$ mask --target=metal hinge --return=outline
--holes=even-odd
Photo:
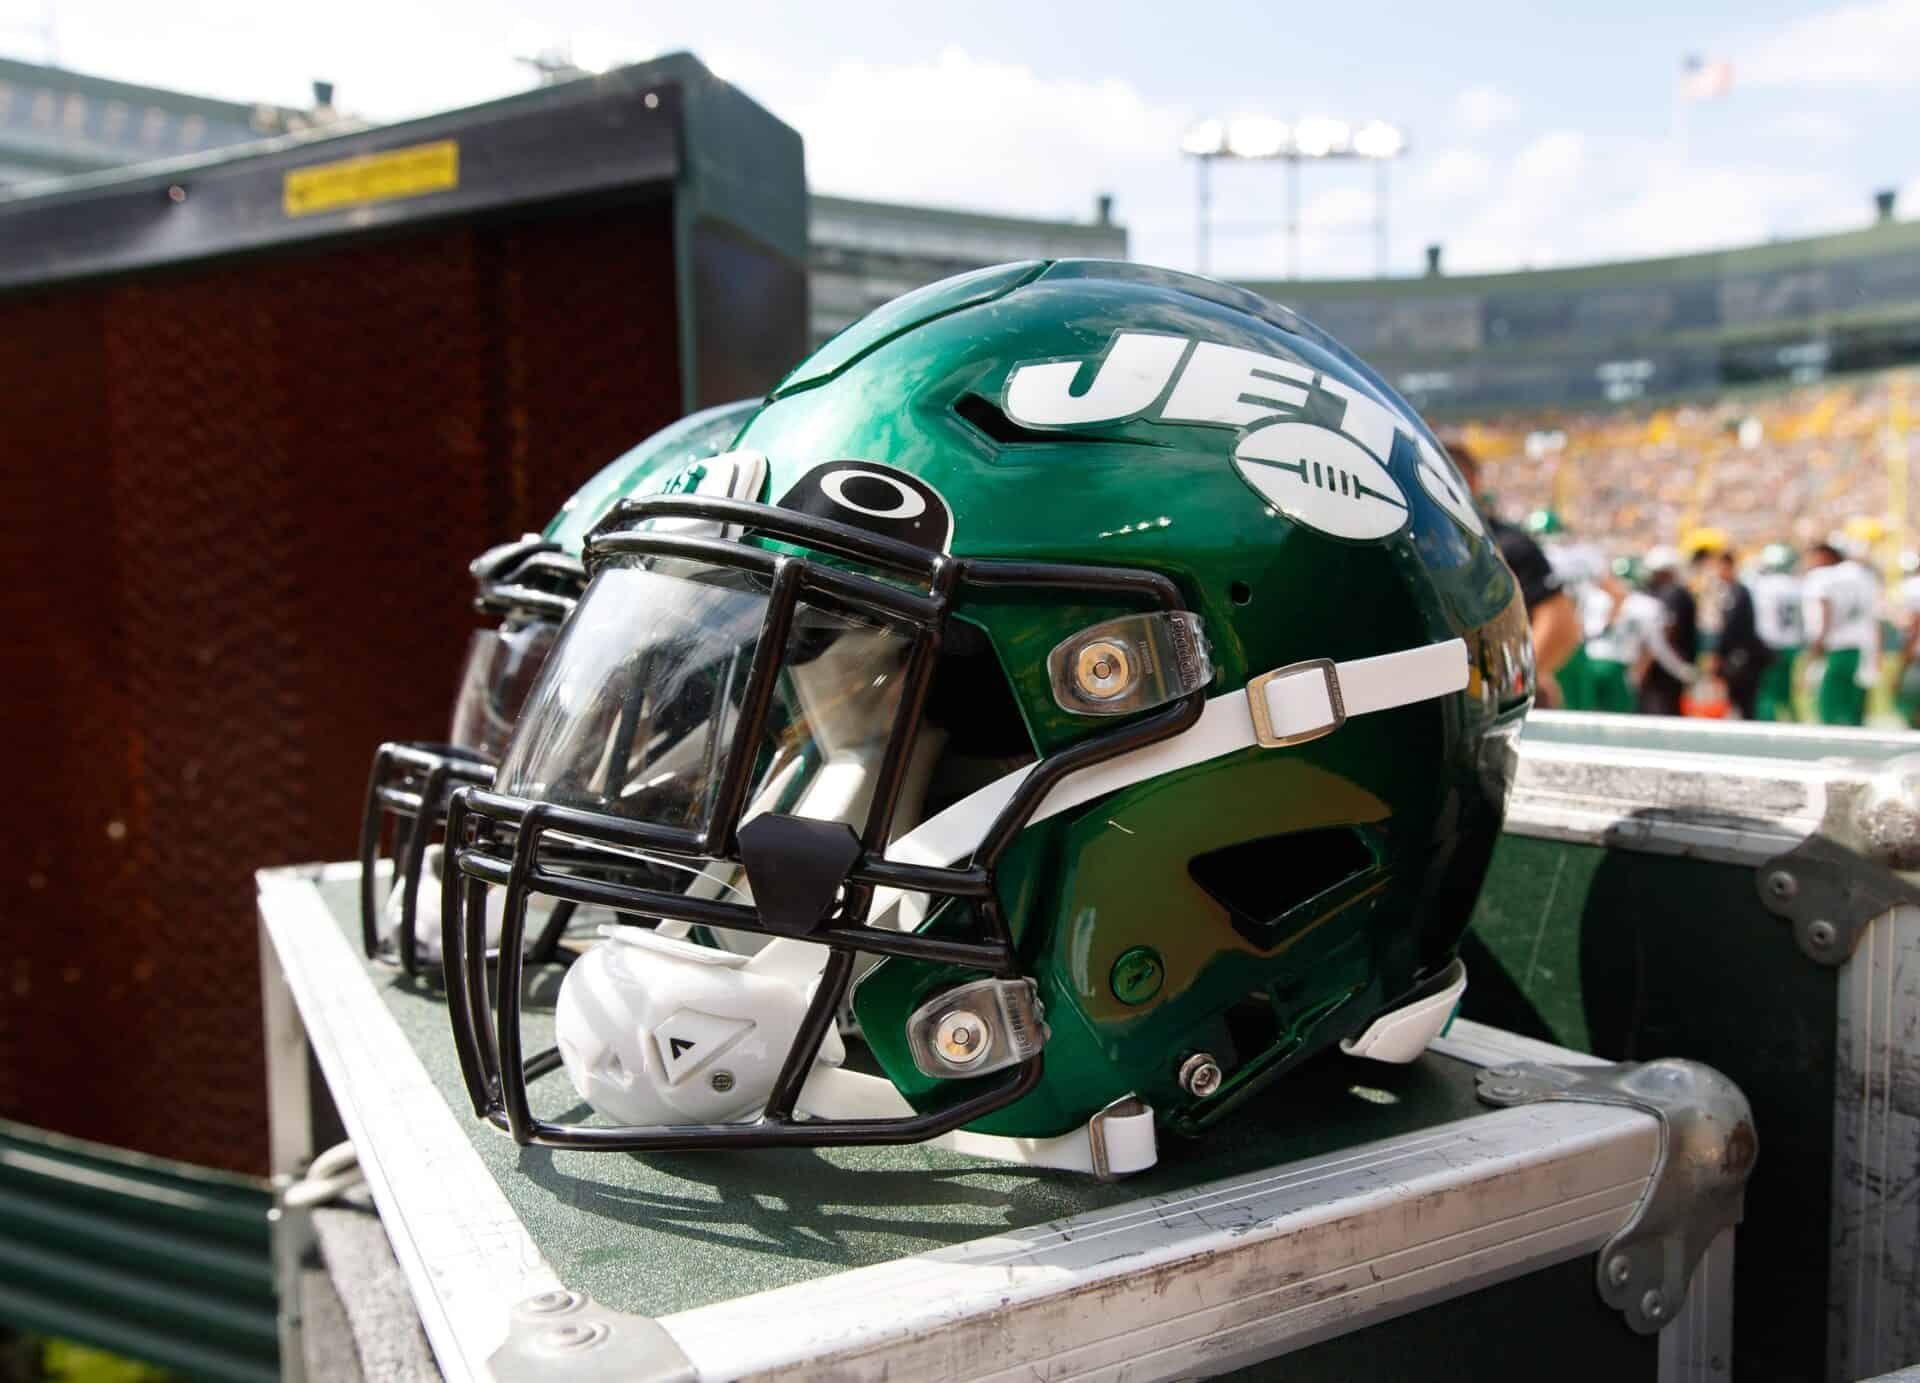
[[[1694,1269],[1716,1237],[1742,1219],[1745,1184],[1756,1159],[1757,1141],[1747,1098],[1731,1080],[1704,1064],[1677,1058],[1641,1063],[1577,1066],[1525,1063],[1485,1069],[1476,1074],[1477,1093],[1483,1102],[1504,1107],[1553,1100],[1624,1106],[1650,1113],[1660,1122],[1660,1149],[1647,1188],[1628,1220],[1601,1248],[1596,1271],[1599,1294],[1637,1333],[1653,1334],[1675,1319],[1683,1305]]]
[[[582,1294],[562,1289],[537,1294],[515,1305],[507,1339],[487,1361],[495,1383],[548,1383],[560,1377],[572,1383],[693,1383],[698,1372],[668,1331],[654,1318],[609,1310]]]
[[[1868,924],[1897,905],[1920,904],[1920,887],[1900,872],[1920,869],[1920,755],[1903,755],[1882,765],[1869,780],[1830,784],[1821,832],[1759,866],[1755,881],[1763,907],[1791,923],[1796,944],[1811,959],[1833,967],[1847,962]]]

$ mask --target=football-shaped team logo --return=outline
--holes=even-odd
[[[1255,428],[1242,437],[1232,458],[1238,474],[1275,509],[1292,520],[1337,537],[1356,540],[1380,539],[1399,531],[1409,520],[1407,497],[1383,465],[1345,434],[1309,422],[1285,421]]]

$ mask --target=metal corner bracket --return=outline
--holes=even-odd
[[[1833,967],[1847,962],[1870,922],[1900,904],[1920,904],[1916,872],[1920,870],[1920,754],[1905,754],[1880,765],[1870,778],[1830,784],[1820,831],[1759,866],[1755,883],[1764,908],[1791,923],[1796,944],[1812,960]]]
[[[1638,1334],[1656,1333],[1679,1315],[1695,1268],[1716,1237],[1742,1219],[1745,1185],[1757,1156],[1757,1141],[1748,1100],[1731,1079],[1701,1063],[1676,1058],[1641,1063],[1577,1066],[1524,1063],[1480,1070],[1475,1091],[1484,1103],[1505,1107],[1555,1100],[1625,1106],[1652,1114],[1660,1124],[1659,1153],[1645,1192],[1626,1223],[1601,1247],[1596,1272],[1599,1294]]]
[[[1761,864],[1756,871],[1756,885],[1762,906],[1791,923],[1796,944],[1808,957],[1826,966],[1840,966],[1851,956],[1864,930],[1873,920],[1902,903],[1920,904],[1920,888],[1883,864],[1821,836],[1813,836],[1796,847]]]
[[[499,1383],[543,1383],[562,1376],[572,1383],[695,1383],[697,1371],[669,1332],[654,1318],[609,1310],[581,1293],[560,1289],[537,1294],[514,1305],[506,1342],[488,1358],[490,1375]]]

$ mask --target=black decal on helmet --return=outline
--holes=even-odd
[[[848,460],[825,463],[807,472],[778,502],[780,507],[858,527],[892,539],[937,552],[947,551],[953,528],[952,510],[941,496],[919,477],[878,463]]]

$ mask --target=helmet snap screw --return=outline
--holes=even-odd
[[[714,1072],[710,1078],[710,1085],[713,1090],[720,1093],[725,1093],[733,1089],[736,1080],[730,1071],[719,1070]]]
[[[1617,1287],[1626,1285],[1631,1275],[1631,1264],[1626,1254],[1617,1254],[1607,1264],[1607,1273],[1610,1283]]]
[[[956,1009],[942,1016],[935,1026],[934,1046],[941,1059],[953,1066],[962,1068],[978,1064],[987,1054],[991,1034],[986,1021],[979,1015],[969,1011]]]
[[[1180,1069],[1179,1078],[1182,1088],[1188,1093],[1199,1099],[1209,1098],[1220,1089],[1223,1079],[1223,1072],[1215,1059],[1207,1053],[1196,1053],[1185,1060]]]
[[[1110,700],[1128,691],[1133,679],[1131,662],[1126,650],[1119,643],[1103,639],[1089,643],[1080,650],[1075,661],[1075,681],[1081,694],[1093,700]]]
[[[1832,946],[1837,938],[1837,930],[1831,922],[1823,920],[1814,920],[1807,926],[1807,939],[1814,947],[1823,949]]]

